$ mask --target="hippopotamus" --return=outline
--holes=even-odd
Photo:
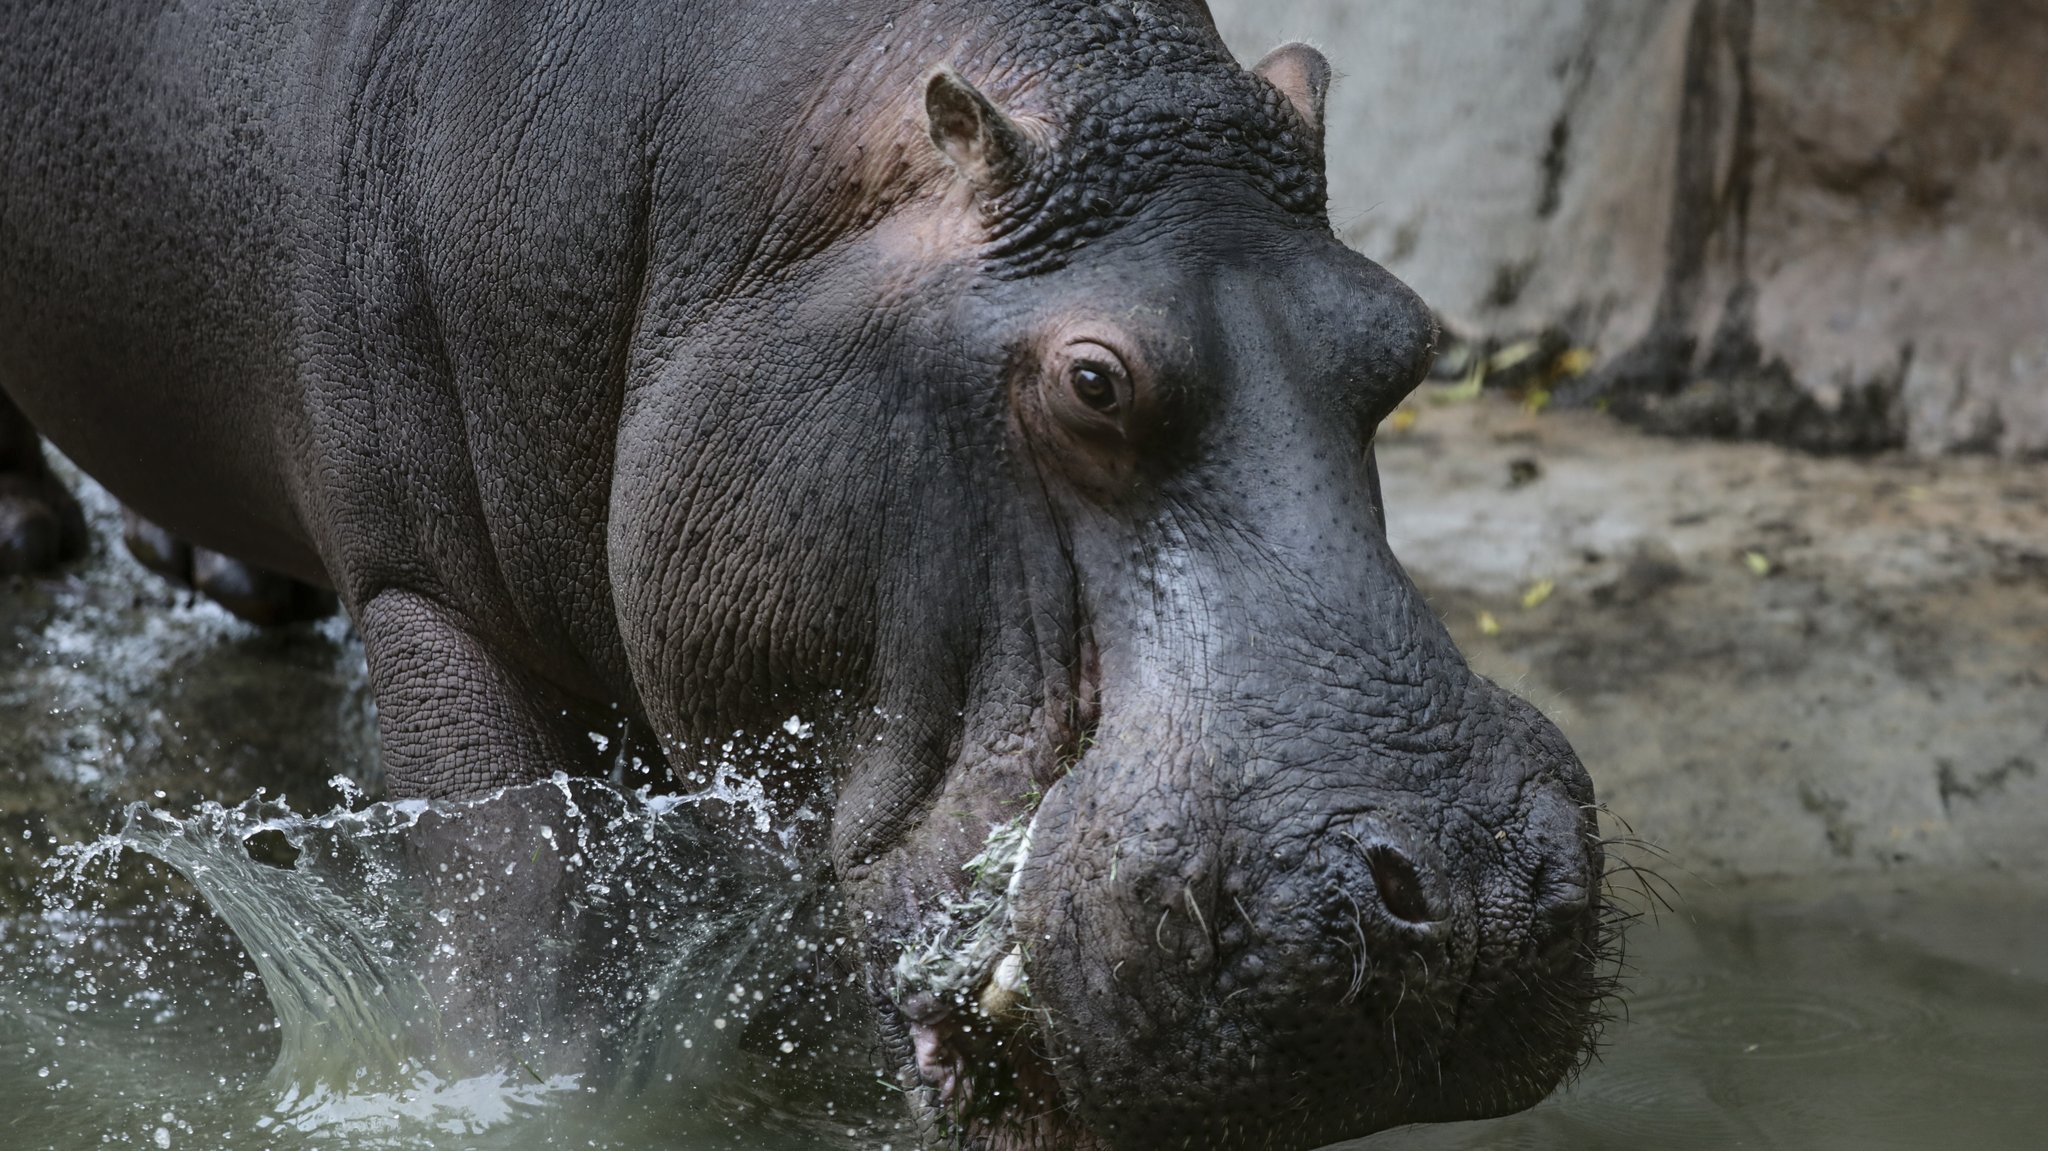
[[[992,1148],[1308,1148],[1405,1123],[1496,1115],[1533,1105],[1583,1063],[1606,989],[1602,845],[1589,776],[1553,724],[1469,667],[1389,547],[1373,449],[1376,428],[1430,368],[1437,327],[1418,296],[1332,233],[1322,155],[1330,64],[1299,43],[1242,67],[1199,0],[554,0],[448,5],[330,0],[112,0],[9,7],[0,27],[0,532],[13,567],[61,562],[84,538],[75,505],[44,464],[36,429],[129,507],[147,550],[270,605],[338,598],[365,649],[389,795],[461,798],[608,763],[587,733],[615,729],[676,762],[704,740],[834,710],[847,717],[829,764],[781,779],[829,806],[825,856],[892,1061],[940,1140]]]

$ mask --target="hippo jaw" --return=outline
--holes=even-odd
[[[1589,780],[1561,735],[1529,705],[1468,671],[1390,558],[1391,609],[1308,657],[1283,639],[1331,622],[1174,598],[1229,558],[1195,540],[1186,549],[1140,548],[1154,570],[1084,594],[1077,640],[1059,692],[1080,703],[1037,746],[1057,750],[1053,779],[1011,818],[986,822],[953,890],[880,951],[891,964],[883,1006],[904,1029],[905,1076],[929,1121],[974,1147],[1316,1147],[1405,1123],[1480,1118],[1530,1107],[1575,1073],[1591,1052],[1612,987],[1612,911],[1602,900],[1605,864]],[[1404,688],[1374,686],[1372,650],[1433,651],[1442,662]],[[1115,568],[1091,548],[1085,514],[1074,515],[1073,554],[1082,572]],[[1000,770],[987,760],[953,767],[964,778]],[[1334,757],[1314,737],[1342,731]]]
[[[1229,828],[1199,813],[1220,791],[1197,784],[1181,791],[1191,802],[1102,814],[1112,798],[1160,774],[1157,731],[1136,740],[1117,733],[1113,708],[1097,743],[1070,765],[1030,815],[996,826],[965,870],[965,892],[905,943],[893,968],[888,1002],[907,1030],[913,1083],[928,1120],[968,1145],[991,1148],[1317,1147],[1402,1124],[1493,1117],[1537,1104],[1589,1058],[1611,989],[1611,914],[1601,900],[1603,862],[1585,777],[1540,716],[1483,681],[1470,681],[1471,708],[1498,708],[1522,755],[1565,757],[1514,782],[1515,803],[1488,818],[1424,821],[1437,804],[1389,781],[1422,774],[1383,766],[1355,798],[1282,828]],[[1450,857],[1498,849],[1494,866],[1465,876]],[[1252,774],[1226,756],[1198,756],[1212,775]]]

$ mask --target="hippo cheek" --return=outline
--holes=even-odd
[[[1431,827],[1395,804],[1361,805],[1250,827],[1202,823],[1201,803],[1153,799],[1144,815],[1110,805],[1085,779],[1096,764],[1085,762],[1048,794],[1035,822],[1033,851],[1020,874],[1012,917],[1043,1053],[1065,1107],[1109,1147],[1316,1147],[1402,1123],[1507,1113],[1536,1103],[1578,1064],[1591,1022],[1598,862],[1584,853],[1585,819],[1563,789],[1538,788],[1506,834],[1504,829]]]

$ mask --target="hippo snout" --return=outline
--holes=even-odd
[[[1596,1011],[1601,858],[1593,815],[1579,793],[1575,759],[1521,772],[1484,761],[1443,777],[1467,783],[1417,791],[1360,784],[1403,774],[1384,766],[1275,791],[1255,786],[1229,796],[1201,787],[1157,788],[1142,802],[1127,802],[1121,789],[1163,773],[1159,765],[1109,750],[1090,756],[1046,796],[1016,892],[1013,920],[1049,1062],[1066,1103],[1113,1148],[1261,1146],[1311,1148],[1420,1116],[1448,1120],[1504,1113],[1538,1101],[1578,1064]],[[1226,755],[1204,752],[1202,763],[1241,780],[1256,773]]]

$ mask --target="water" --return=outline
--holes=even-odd
[[[1522,1115],[1488,1122],[1409,1130],[1385,1143],[1420,1151],[1550,1149],[1579,1151],[1750,1148],[1807,1151],[1970,1148],[1979,1151],[2048,1149],[2048,891],[1994,875],[1915,888],[1807,880],[1795,885],[1718,891],[1681,886],[1677,909],[1631,935],[1632,989],[1601,1060],[1569,1091]]]
[[[664,801],[565,779],[479,805],[360,805],[309,818],[267,798],[179,817],[135,805],[118,833],[59,858],[39,911],[0,923],[0,1143],[10,1148],[759,1148],[908,1147],[829,891],[804,864],[803,813],[764,814],[760,796]],[[2048,894],[1993,878],[1933,888],[1802,886],[1719,891],[1681,881],[1677,905],[1631,937],[1632,989],[1602,1057],[1569,1092],[1506,1120],[1390,1132],[1351,1149],[2043,1148],[2048,1131]],[[474,942],[535,908],[556,907],[542,944],[500,948]],[[531,889],[566,892],[565,905],[505,895]]]
[[[726,785],[675,800],[567,778],[470,804],[375,804],[308,818],[264,797],[230,808],[211,803],[183,819],[136,804],[117,833],[62,856],[52,870],[45,913],[11,921],[0,937],[0,1144],[13,1148],[725,1147],[770,1149],[903,1144],[901,1104],[886,1087],[837,904],[807,863],[804,828],[816,815],[773,808]],[[144,916],[107,915],[99,892],[117,891]]]

